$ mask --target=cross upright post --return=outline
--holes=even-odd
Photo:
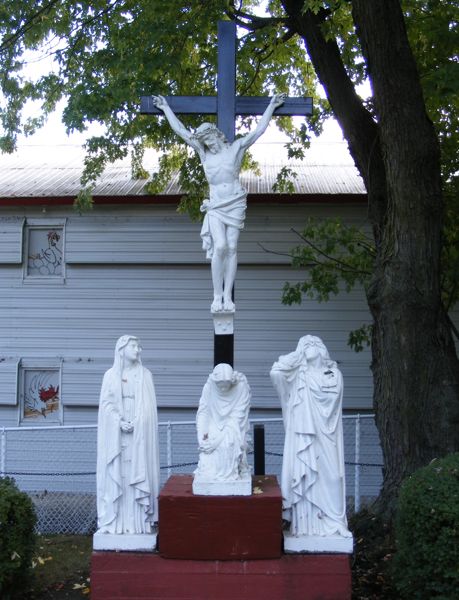
[[[226,21],[218,21],[218,60],[217,83],[217,126],[225,135],[229,142],[234,141],[235,135],[236,93],[235,85],[236,75],[236,27],[235,23]]]
[[[186,114],[217,115],[217,127],[223,132],[230,143],[235,140],[235,119],[237,115],[263,115],[270,102],[270,98],[264,97],[236,96],[236,24],[231,21],[218,21],[218,51],[217,96],[166,96],[165,99],[173,113],[182,115]],[[215,333],[214,338],[214,366],[221,363],[234,364],[234,333]],[[275,109],[274,115],[299,116],[312,115],[312,97],[296,98],[286,97],[282,105]],[[153,96],[141,96],[141,114],[151,114],[162,115],[162,110],[156,107]]]

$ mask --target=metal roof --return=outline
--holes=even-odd
[[[253,172],[242,172],[241,181],[250,194],[271,194],[278,171],[287,165],[297,176],[292,180],[296,194],[365,194],[364,186],[344,143],[313,143],[303,160],[287,160],[285,146],[282,142],[259,142],[250,149],[259,166],[260,176]],[[23,145],[13,155],[0,155],[0,198],[75,197],[81,188],[80,179],[83,167],[84,151],[80,146],[68,145],[39,146]],[[145,187],[148,180],[136,180],[132,178],[129,157],[107,166],[93,192],[93,196],[139,196],[146,195]],[[158,166],[158,155],[149,149],[145,155],[144,166],[151,174]],[[168,195],[181,194],[176,174],[162,194]]]

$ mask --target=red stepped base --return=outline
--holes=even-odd
[[[164,559],[157,554],[101,552],[94,552],[92,556],[91,579],[91,600],[327,600],[349,600],[351,596],[351,576],[348,555],[284,555],[281,559],[241,561],[201,561]]]
[[[240,560],[280,558],[282,549],[282,501],[280,489],[275,476],[253,476],[253,489],[257,492],[249,496],[210,496],[192,495],[192,475],[175,475],[170,477],[159,496],[159,552],[162,557],[167,558],[190,560]]]

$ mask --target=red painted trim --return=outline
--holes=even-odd
[[[367,204],[367,194],[248,194],[248,204],[308,204],[312,203],[327,204]],[[94,196],[94,205],[121,205],[125,206],[132,205],[177,205],[183,195],[172,195],[105,196]],[[7,197],[0,199],[0,207],[33,206],[73,206],[76,197]]]

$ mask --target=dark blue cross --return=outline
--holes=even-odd
[[[235,115],[262,115],[270,102],[270,97],[236,96],[236,24],[230,21],[218,21],[218,59],[217,96],[167,96],[166,100],[175,114],[186,114],[217,115],[217,126],[225,135],[229,142],[234,141],[235,133]],[[285,116],[306,116],[312,114],[312,97],[287,97],[282,105],[275,110],[274,115]],[[153,102],[152,96],[141,96],[141,114],[162,114],[161,110],[156,108]]]
[[[260,97],[236,96],[236,24],[230,21],[218,21],[218,53],[217,96],[167,96],[166,99],[174,114],[188,114],[217,115],[217,126],[225,135],[229,142],[233,142],[235,137],[235,116],[240,115],[262,115],[270,102],[270,97]],[[274,115],[285,116],[306,116],[312,114],[312,97],[298,98],[286,97],[284,103],[274,111]],[[234,358],[234,335],[214,335],[214,365],[221,363],[226,363],[233,366]],[[152,96],[141,96],[141,114],[154,114],[161,115],[162,111],[154,105]]]

